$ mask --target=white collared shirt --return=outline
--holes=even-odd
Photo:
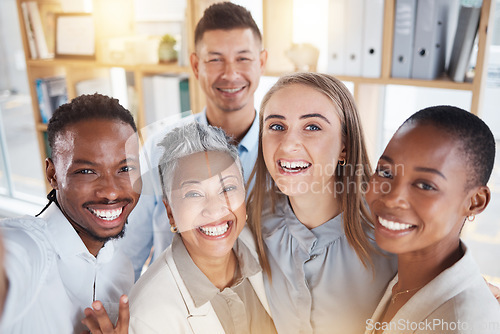
[[[108,241],[95,257],[89,252],[76,232],[56,205],[53,202],[40,218],[25,216],[17,218],[1,220],[0,227],[6,250],[5,265],[9,282],[9,289],[0,327],[0,333],[52,334],[57,333],[78,333],[87,328],[80,322],[84,317],[84,309],[91,306],[93,300],[100,300],[113,321],[117,320],[119,299],[122,294],[127,294],[134,283],[133,268],[131,262],[122,252],[115,249],[114,241]]]

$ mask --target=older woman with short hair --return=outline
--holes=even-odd
[[[236,149],[221,129],[196,123],[191,123],[172,130],[166,136],[160,145],[165,150],[159,166],[165,205],[174,236],[172,244],[149,268],[140,278],[130,293],[130,332],[135,333],[169,332],[174,333],[275,333],[274,325],[269,313],[263,285],[263,277],[251,233],[246,228],[245,190],[241,165]]]

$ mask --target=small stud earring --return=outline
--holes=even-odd
[[[171,224],[170,229],[172,233],[176,233],[178,232],[178,228],[176,226],[172,225]]]
[[[475,215],[473,214],[469,216],[467,216],[467,220],[470,222],[474,221],[475,219]]]

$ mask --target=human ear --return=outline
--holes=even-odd
[[[347,154],[345,146],[345,144],[342,144],[342,149],[340,154],[339,155],[338,160],[343,160],[341,159],[347,160],[346,158]]]
[[[55,166],[51,158],[46,158],[45,162],[46,172],[46,177],[52,188],[57,190],[58,188],[58,184],[56,174]]]
[[[171,207],[166,199],[163,199],[163,202],[167,212],[167,216],[169,220],[171,226],[176,226],[175,220],[173,215]]]
[[[265,66],[267,62],[268,54],[267,49],[266,51],[265,49],[261,51],[259,56],[260,62],[261,75],[262,74],[264,74],[265,68]]]
[[[196,53],[192,52],[190,56],[190,61],[191,67],[196,78],[197,80],[199,77],[199,59]]]
[[[468,216],[472,215],[476,215],[482,212],[487,206],[490,200],[491,196],[489,187],[485,186],[481,186],[471,191],[470,200],[468,205],[468,209],[469,213]]]

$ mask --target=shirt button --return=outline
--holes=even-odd
[[[312,255],[310,258],[310,260],[315,260],[313,259],[317,258],[318,255]]]

